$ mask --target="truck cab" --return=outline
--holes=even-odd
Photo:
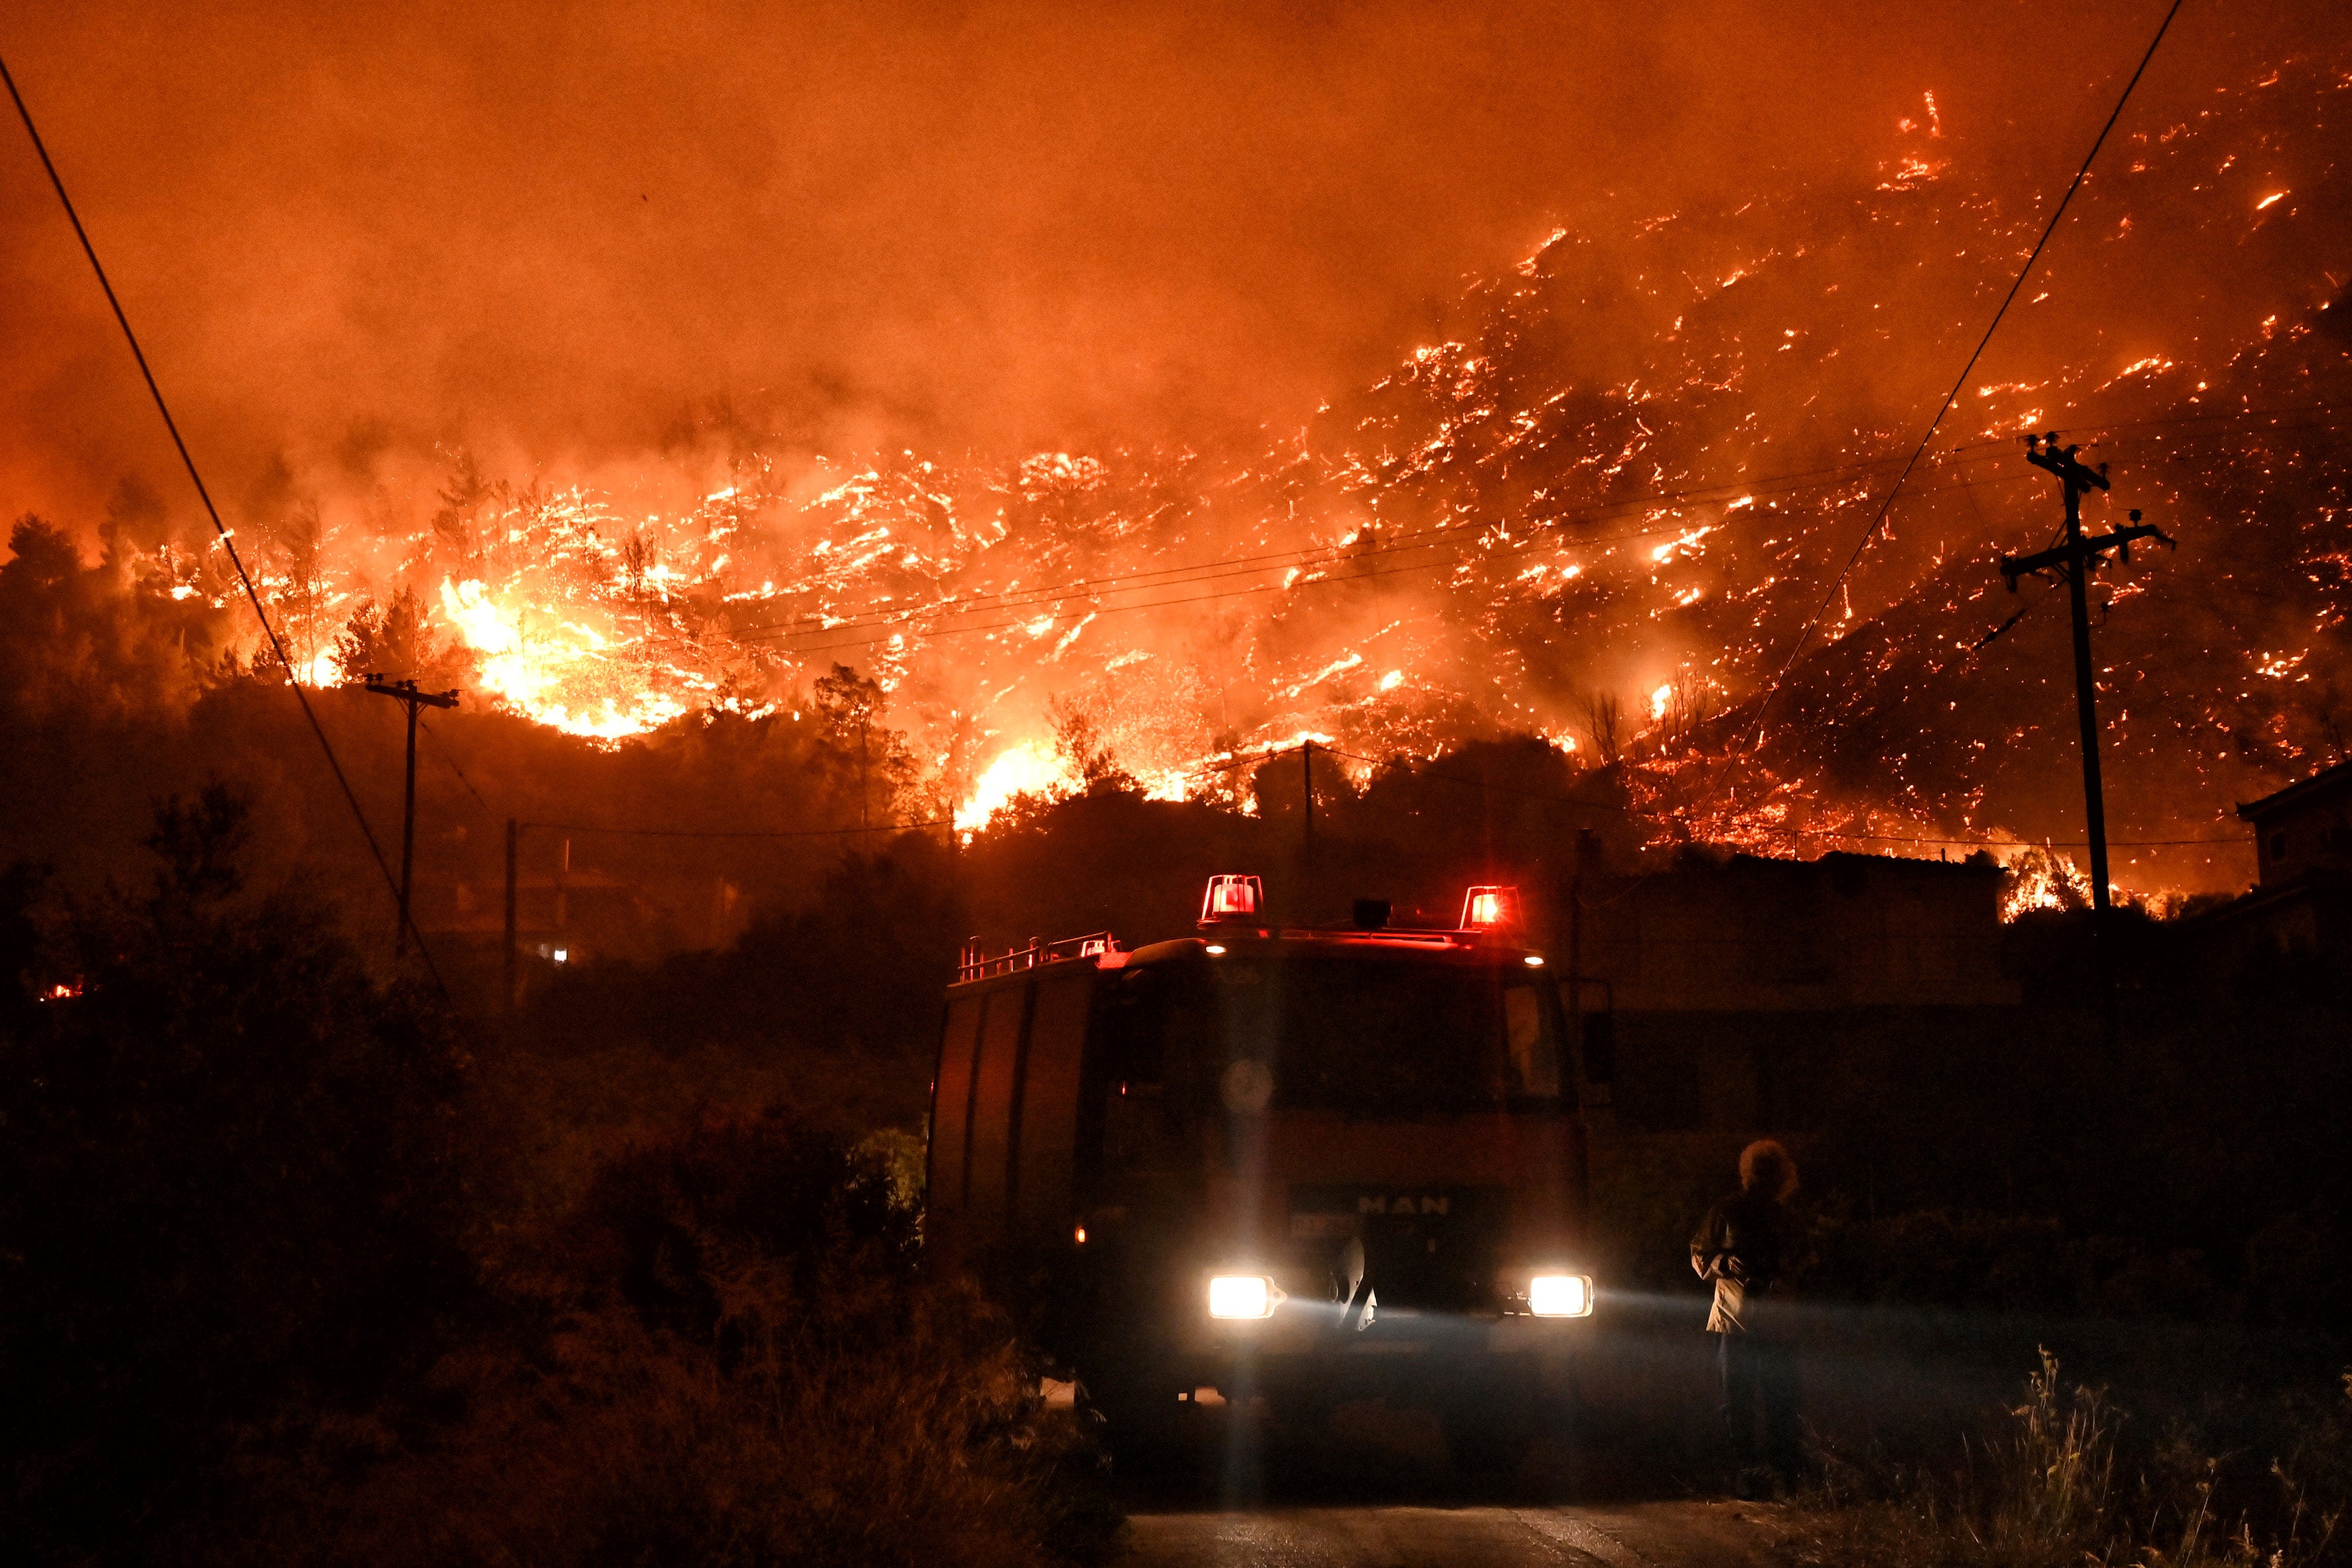
[[[1351,928],[1286,928],[1265,921],[1260,879],[1230,873],[1210,880],[1198,934],[1126,952],[1109,933],[966,959],[949,994],[931,1117],[926,1244],[1024,1298],[1048,1351],[1067,1363],[1116,1437],[1148,1435],[1208,1390],[1300,1412],[1370,1395],[1433,1405],[1458,1443],[1508,1444],[1565,1406],[1575,1352],[1596,1300],[1586,1257],[1586,1152],[1559,988],[1545,955],[1522,945],[1512,889],[1472,889],[1456,929],[1394,930],[1383,906],[1360,906]]]

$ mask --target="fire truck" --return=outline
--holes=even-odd
[[[1341,1402],[1375,1396],[1435,1409],[1463,1466],[1489,1468],[1570,1408],[1575,1353],[1590,1331],[1597,1295],[1586,1255],[1586,1149],[1560,986],[1544,954],[1524,946],[1516,889],[1472,888],[1454,929],[1397,929],[1384,902],[1360,901],[1349,928],[1286,928],[1269,918],[1261,878],[1224,873],[1208,881],[1196,935],[1126,951],[1109,932],[990,954],[970,947],[948,995],[931,1111],[925,1245],[1018,1297],[1118,1442],[1159,1441],[1212,1394],[1310,1419]]]

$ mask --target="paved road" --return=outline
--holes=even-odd
[[[1139,1513],[1130,1518],[1129,1563],[1135,1568],[1502,1568],[1574,1564],[1574,1568],[1742,1568],[1765,1562],[1761,1549],[1769,1510],[1754,1504],[1657,1501],[1615,1508],[1478,1506],[1454,1508],[1415,1506],[1273,1508],[1254,1510]]]
[[[1570,1466],[1559,1451],[1511,1477],[1458,1475],[1434,1416],[1370,1405],[1343,1406],[1320,1433],[1263,1433],[1222,1405],[1196,1411],[1197,1431],[1182,1457],[1126,1487],[1130,1568],[1496,1568],[1562,1564],[1586,1568],[1766,1568],[1778,1510],[1769,1505],[1696,1500],[1722,1494],[1728,1478],[1717,1447],[1709,1343],[1696,1323],[1676,1320],[1652,1332],[1620,1332],[1582,1370],[1581,1384],[1599,1438]]]

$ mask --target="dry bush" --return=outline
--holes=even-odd
[[[446,1415],[395,1436],[387,1424],[320,1432],[305,1464],[250,1479],[278,1501],[256,1510],[272,1524],[226,1555],[282,1563],[503,1564],[1031,1564],[1099,1556],[1118,1527],[1088,1440],[1041,1407],[1036,1367],[1007,1320],[965,1280],[929,1276],[886,1151],[857,1151],[773,1113],[709,1121],[667,1138],[640,1140],[610,1160],[567,1225],[511,1258],[505,1285],[518,1324],[444,1360],[423,1405]],[[356,1486],[331,1484],[341,1468],[359,1473]]]
[[[1700,671],[1685,667],[1677,669],[1669,685],[1665,707],[1655,726],[1655,739],[1662,752],[1670,752],[1695,742],[1699,731],[1713,720],[1720,704],[1720,690],[1713,679]]]
[[[773,1270],[753,1268],[726,1282],[728,1342],[695,1342],[614,1308],[569,1319],[543,1354],[461,1362],[445,1370],[446,1385],[472,1413],[439,1451],[386,1467],[361,1491],[325,1556],[359,1563],[803,1564],[1028,1564],[1062,1558],[1100,1528],[1056,1503],[1058,1470],[1076,1462],[1076,1435],[1048,1431],[1034,1401],[1035,1377],[987,1308],[960,1289],[864,1289],[824,1310],[867,1310],[890,1325],[887,1346],[824,1342],[797,1324],[801,1302]]]
[[[2136,1568],[2309,1568],[2341,1560],[2336,1538],[2341,1499],[2315,1499],[2291,1464],[2273,1460],[2268,1474],[2274,1489],[2257,1526],[2252,1510],[2226,1516],[2216,1503],[2221,1459],[2198,1455],[2182,1433],[2141,1462],[2128,1462],[2118,1438],[2124,1419],[2098,1391],[2061,1383],[2057,1361],[2046,1350],[2023,1401],[1988,1440],[1969,1447],[1963,1465],[1951,1475],[1878,1468],[1824,1455],[1822,1479],[1801,1502],[1782,1554],[1805,1568],[2074,1568],[2087,1563]],[[2346,1429],[2338,1419],[2328,1439],[2340,1451]]]
[[[1622,759],[1624,718],[1622,700],[1614,694],[1603,691],[1585,693],[1578,701],[1593,755],[1601,766],[1612,765]]]

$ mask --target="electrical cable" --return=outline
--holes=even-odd
[[[1345,585],[1376,578],[1420,573],[1466,564],[1466,559],[1459,556],[1430,562],[1228,590],[1136,605],[1104,606],[1087,611],[1087,618],[1322,586]],[[1021,628],[1034,625],[1034,617],[1025,616],[966,626],[923,630],[910,635],[929,639]],[[887,644],[911,634],[903,633],[807,645],[788,651],[803,654]],[[1608,544],[1688,530],[1686,523],[1630,531],[1575,542],[1580,546]],[[1531,540],[1489,552],[1494,556],[1506,558],[1552,546],[1542,541]],[[1400,552],[1383,550],[1372,554],[1346,557],[1351,561],[1375,561]],[[1191,585],[1181,581],[1150,586],[1172,587]]]
[[[419,726],[433,742],[437,753],[465,788],[484,809],[497,815],[495,810],[473,784],[446,746],[432,730],[430,724],[420,716]]]
[[[1493,521],[1444,525],[1364,551],[1336,543],[1135,573],[948,601],[904,610],[869,611],[831,621],[814,617],[750,626],[733,634],[739,640],[753,640],[762,633],[785,637],[879,625],[906,625],[925,616],[1000,612],[1015,605],[1042,605],[1087,594],[1120,593],[1177,586],[1273,570],[1285,562],[1341,562],[1384,559],[1435,548],[1444,539],[1498,527]],[[1533,531],[1552,531],[1573,521],[1599,521],[1625,513],[1678,502],[1706,504],[1705,498],[1717,493],[1794,491],[1828,485],[1892,461],[1891,457],[1875,465],[1859,464],[1601,502],[1526,524]],[[1678,522],[1571,543],[1583,546],[1685,531],[1691,524]],[[971,627],[919,633],[926,637],[952,635]]]
[[[1761,746],[1769,705],[1811,638],[1811,633],[1882,527],[1895,499],[1961,391],[2083,184],[2096,155],[2116,122],[2179,11],[2183,0],[2174,0],[2115,106],[1996,312],[1864,534],[1801,632],[1790,654],[1758,705],[1755,745]]]
[[[616,826],[518,820],[518,826],[594,835],[709,839],[775,839],[899,833],[937,826],[953,826],[955,818],[949,817],[869,827],[789,830],[697,830]]]
[[[5,59],[0,58],[0,82],[4,82],[136,362],[139,370],[225,552],[235,568],[257,617],[390,892],[399,900],[399,882],[369,825],[353,789],[295,672],[278,632],[268,618],[252,578],[238,553],[171,413],[155,377]],[[446,1004],[452,999],[411,912],[404,910],[401,918],[434,984]]]
[[[1332,543],[1250,556],[1226,558],[988,595],[976,595],[963,600],[939,601],[919,609],[873,612],[851,619],[908,620],[925,614],[954,615],[1015,601],[1045,602],[1089,591],[1114,592],[1120,583],[1165,587],[1173,584],[1144,584],[1142,579],[1174,576],[1188,582],[1231,574],[1226,569],[1254,566],[1265,570],[1279,563],[1319,557],[1353,558],[1347,544]],[[1540,520],[1524,520],[1531,530],[1549,530],[1573,521],[1598,521],[1626,510],[1687,501],[1704,505],[1714,493],[1811,488],[1805,481],[1827,483],[1893,462],[1892,456],[1880,459],[1600,501]],[[1438,538],[1484,531],[1498,525],[1491,520],[1443,525],[1381,544],[1373,553],[1383,555],[1430,548]],[[770,630],[791,636],[793,626],[819,631],[839,629],[845,622],[798,616],[795,620],[745,627],[741,635]],[[1643,537],[1675,531],[1685,524],[1673,524],[1623,537]]]
[[[1153,586],[1164,587],[1237,574],[1231,570],[1321,558],[1342,560],[1391,555],[1434,547],[1437,540],[1497,526],[1491,521],[1444,525],[1382,543],[1372,552],[1351,552],[1346,543],[1333,543],[1068,581],[1061,584],[938,600],[916,608],[861,612],[846,617],[803,616],[776,623],[755,623],[730,633],[741,641],[762,633],[785,637],[879,625],[903,625],[929,615],[949,616],[1023,604],[1041,604],[1089,593],[1116,593]],[[1860,462],[1622,498],[1525,522],[1539,531],[1658,506],[1706,503],[1716,494],[1798,490],[1833,484],[1895,463],[1892,456]],[[2205,414],[2074,427],[2085,436],[2217,421],[2274,420],[2299,414],[2337,414],[2340,405],[2315,404],[2273,409],[2221,410]],[[1951,447],[1928,456],[1935,465],[1968,454],[2007,455],[2014,440],[2007,437]],[[1675,531],[1689,525],[1678,522],[1571,544],[1602,543]],[[2334,420],[2282,428],[2333,427]],[[2094,448],[2131,443],[2086,441]],[[1960,487],[1948,485],[1926,488],[1927,494]],[[924,632],[924,636],[954,635],[951,630]]]
[[[1371,552],[1355,552],[1335,545],[1130,574],[945,602],[913,609],[864,612],[817,625],[808,618],[729,634],[745,642],[883,626],[907,626],[929,615],[946,616],[1005,611],[1018,605],[1035,607],[1087,594],[1119,594],[1186,586],[1223,577],[1255,575],[1286,561],[1307,561],[1318,555],[1334,563],[1381,561],[1438,547],[1439,537],[1481,531],[1496,525],[1481,522],[1452,525],[1411,537],[1417,542],[1385,544]],[[1829,488],[1895,461],[1891,457],[1872,463],[1774,477],[1748,483],[1720,484],[1604,503],[1580,512],[1561,514],[1528,524],[1538,533],[1563,527],[1570,521],[1591,521],[1710,495],[1736,492],[1792,494],[1806,489]],[[1120,613],[1239,596],[1420,571],[1436,570],[1471,559],[1458,555],[1445,559],[1330,577],[1318,577],[1140,605],[1095,607],[1088,615]],[[790,648],[794,654],[870,647],[909,636],[927,640],[1013,629],[1034,624],[1034,616],[963,626],[930,626],[862,639],[840,639]],[[1561,542],[1533,538],[1489,552],[1489,558],[1513,556],[1545,548],[1591,548],[1687,531],[1691,523],[1677,521],[1654,527]],[[1929,495],[2029,481],[2033,476],[2028,471],[1999,477],[1911,487],[1910,495]],[[1930,459],[1937,464],[1960,452],[1983,453],[1962,460],[1979,463],[1996,457],[2011,443],[2005,441],[1948,449]],[[2326,409],[2330,405],[2315,405],[2307,409],[2261,411],[2229,417],[2275,418],[2286,414]],[[2087,444],[2110,448],[2177,437],[2142,437]],[[2334,428],[2338,421],[2278,426],[2284,429]],[[2090,428],[2116,431],[2140,427],[2140,421]],[[1752,514],[1754,521],[1785,515],[1769,510]],[[1143,578],[1163,576],[1166,581],[1144,582]],[[2174,424],[2181,421],[2152,421],[2146,424]],[[1213,570],[1222,564],[1234,570]]]

